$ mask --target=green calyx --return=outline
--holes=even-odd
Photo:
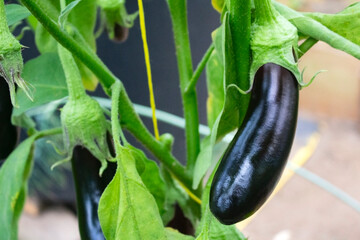
[[[95,157],[101,162],[101,166],[99,174],[101,175],[107,166],[107,160],[112,159],[107,142],[107,123],[104,115],[99,103],[87,95],[83,95],[83,96],[75,100],[70,99],[63,108],[61,112],[61,119],[63,130],[65,147],[67,151],[71,156],[74,146],[80,145],[88,149],[92,154]]]
[[[71,159],[74,147],[80,145],[89,150],[93,156],[97,158],[101,163],[100,176],[107,167],[107,161],[112,159],[107,142],[107,135],[108,125],[100,105],[96,101],[86,94],[81,78],[79,70],[71,53],[59,44],[58,45],[58,51],[65,75],[69,94],[69,99],[61,111],[61,119],[65,148],[69,155],[66,159],[55,164],[53,167]]]
[[[250,80],[252,84],[256,71],[263,65],[270,62],[277,64],[287,69],[292,72],[300,84],[302,81],[302,77],[295,59],[297,52],[297,46],[298,40],[297,29],[288,21],[278,13],[272,5],[270,0],[255,0],[255,11],[256,15],[254,23],[252,25],[251,37],[252,63],[250,69]]]
[[[125,0],[98,0],[98,4],[102,10],[102,16],[106,23],[106,27],[110,39],[121,42],[126,40],[128,33],[128,28],[131,28],[133,26],[134,22],[138,15],[138,11],[132,14],[128,14],[125,5]]]
[[[17,107],[16,100],[15,84],[19,86],[25,93],[32,102],[33,98],[28,85],[21,77],[21,73],[23,68],[23,61],[21,53],[21,49],[22,47],[18,40],[11,34],[7,26],[2,26],[1,28],[5,27],[5,29],[0,29],[0,74],[6,81],[9,86],[10,93],[11,99],[13,106]],[[3,23],[0,25],[4,25]]]

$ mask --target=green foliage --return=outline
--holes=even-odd
[[[28,128],[33,126],[21,123],[22,114],[31,109],[42,105],[46,103],[66,97],[69,94],[66,86],[65,77],[58,55],[55,53],[46,53],[29,61],[25,64],[22,77],[37,90],[34,93],[34,101],[29,101],[26,96],[26,94],[20,89],[17,93],[16,97],[20,107],[13,110],[12,120],[13,124]]]
[[[5,4],[6,19],[9,26],[16,25],[21,21],[29,16],[30,16],[30,12],[24,7],[18,4],[7,4],[6,6]]]
[[[269,61],[289,68],[303,85],[293,52],[297,53],[298,36],[309,37],[323,41],[360,59],[359,3],[353,4],[338,14],[300,13],[274,1],[266,0],[245,1],[231,0],[212,0],[213,7],[221,13],[221,26],[213,33],[213,44],[199,65],[198,71],[193,71],[188,29],[187,0],[166,0],[172,20],[182,99],[185,114],[187,166],[183,166],[171,153],[174,140],[171,134],[164,134],[158,139],[151,135],[138,116],[121,83],[96,55],[96,38],[105,25],[111,39],[116,40],[118,30],[126,31],[133,26],[137,13],[128,14],[125,5],[125,0],[63,0],[61,9],[59,1],[47,0],[21,0],[25,7],[13,4],[5,6],[0,0],[0,74],[6,77],[12,96],[13,104],[17,103],[20,107],[13,110],[12,123],[27,129],[31,136],[20,144],[0,169],[0,196],[4,196],[0,208],[0,236],[7,240],[17,239],[17,222],[26,197],[27,180],[31,171],[33,144],[36,138],[42,137],[29,113],[48,103],[58,106],[56,101],[69,95],[69,99],[61,111],[63,143],[68,153],[66,160],[70,160],[73,147],[83,144],[101,163],[100,175],[109,161],[117,161],[117,172],[103,193],[99,203],[98,214],[105,237],[109,240],[123,239],[216,240],[245,240],[244,236],[233,226],[224,226],[211,214],[208,203],[212,176],[205,187],[201,183],[209,169],[214,166],[218,158],[213,156],[214,147],[219,140],[242,124],[249,102],[252,80],[259,67]],[[22,45],[11,35],[8,25],[17,25],[25,17],[35,32],[35,41],[41,55],[23,65],[21,53]],[[196,88],[196,77],[200,75],[206,62],[206,68],[208,96],[207,105],[208,124],[212,132],[200,143]],[[104,115],[102,107],[86,93],[85,89],[94,90],[99,79],[106,94],[114,96],[111,117],[117,155],[114,159],[110,154],[106,139],[110,126]],[[178,205],[196,229],[196,237],[181,234],[176,230],[164,226],[174,217],[174,205]],[[159,164],[151,160],[140,150],[128,145],[121,128],[129,131],[159,160]],[[101,10],[98,33],[94,33],[98,6]],[[118,93],[111,87],[115,81]],[[15,83],[18,87],[15,102]]]
[[[113,179],[105,190],[100,200],[98,213],[103,232],[106,238],[111,240],[124,239],[166,239],[165,231],[162,222],[155,199],[151,194],[142,181],[136,169],[136,163],[132,150],[126,147],[121,147],[120,155],[117,158],[118,167],[115,175]]]
[[[32,146],[37,136],[34,135],[23,142],[9,155],[2,167],[0,169],[0,196],[2,196],[2,200],[0,206],[0,225],[1,239],[8,240],[14,240],[18,239],[17,235],[18,221],[20,215],[25,201],[27,188],[27,181],[29,177],[33,163],[31,151],[32,151]]]
[[[203,142],[202,147],[196,162],[194,173],[193,188],[196,189],[202,178],[212,163],[212,150],[217,140],[220,139],[239,126],[242,122],[245,115],[249,99],[249,95],[245,93],[245,91],[239,88],[239,85],[247,89],[249,85],[248,79],[241,79],[244,81],[238,84],[239,80],[237,77],[237,72],[233,69],[236,68],[235,61],[236,61],[233,55],[231,32],[229,24],[229,14],[225,14],[224,20],[221,29],[217,30],[217,34],[221,34],[221,48],[217,43],[219,37],[215,37],[215,49],[222,51],[222,55],[224,66],[224,78],[225,90],[224,103],[220,113],[218,115],[212,127],[210,136]]]
[[[298,29],[302,34],[327,43],[334,48],[338,49],[347,53],[359,59],[360,59],[360,45],[356,44],[348,39],[333,31],[310,17],[308,17],[277,2],[273,1],[274,5],[278,11]]]
[[[182,234],[176,230],[171,228],[167,228],[165,229],[166,233],[166,236],[168,240],[194,240],[194,237]]]
[[[319,22],[325,26],[332,31],[336,33],[358,45],[360,45],[360,27],[359,29],[360,21],[360,3],[357,2],[344,9],[344,10],[336,14],[331,14],[315,13],[317,12],[311,13],[304,13],[304,15],[310,17],[315,20]]]

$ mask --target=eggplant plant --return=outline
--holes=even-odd
[[[195,69],[193,69],[193,54],[190,47],[186,0],[163,0],[168,6],[177,60],[178,80],[168,79],[175,85],[179,85],[183,110],[186,159],[177,159],[172,152],[174,137],[169,133],[160,133],[157,122],[144,8],[142,0],[138,0],[138,10],[130,14],[124,0],[21,0],[16,4],[0,0],[0,115],[1,162],[0,169],[0,240],[18,240],[18,222],[27,196],[28,180],[32,173],[37,140],[61,134],[61,142],[52,144],[63,160],[56,161],[51,168],[54,173],[62,165],[71,163],[76,192],[78,222],[81,239],[99,240],[140,239],[149,240],[168,239],[225,240],[246,239],[234,224],[251,216],[266,200],[275,187],[285,165],[292,145],[296,126],[299,90],[309,85],[315,77],[305,82],[297,61],[320,40],[360,60],[360,3],[353,4],[337,14],[301,13],[273,0],[209,0],[203,4],[211,4],[219,14],[219,26],[212,32],[212,42]],[[147,78],[141,81],[148,86],[153,129],[147,129],[128,95],[120,76],[113,74],[96,52],[96,38],[105,30],[112,41],[120,43],[129,40],[130,28],[140,24]],[[199,132],[199,112],[196,86],[202,71],[206,71],[208,136],[202,139]],[[59,109],[61,126],[43,129],[33,117],[34,113],[43,115],[42,108],[55,105]],[[34,40],[40,54],[24,63],[21,53],[27,51],[22,39],[23,31],[16,37],[13,33],[18,26],[34,32]],[[221,160],[212,156],[217,142],[238,128]],[[107,99],[95,98],[88,93],[99,87],[108,95]],[[128,140],[130,134],[147,149],[146,153]],[[16,128],[21,128],[26,135],[15,148],[17,136]],[[158,13],[145,12],[149,15]]]

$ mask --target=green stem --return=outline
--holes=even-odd
[[[58,52],[61,62],[65,75],[67,86],[69,93],[69,100],[74,100],[86,95],[85,88],[84,88],[79,70],[71,53],[66,49],[59,44],[58,45]]]
[[[61,134],[62,132],[62,128],[54,128],[52,129],[40,131],[34,134],[37,136],[34,138],[38,139],[49,136],[54,135]]]
[[[178,67],[181,93],[182,95],[183,107],[185,122],[186,147],[187,153],[187,169],[192,173],[200,148],[199,121],[196,89],[190,89],[186,92],[186,88],[190,82],[193,72],[190,46],[188,30],[186,4],[186,0],[167,0],[170,12],[172,23],[175,45]]]
[[[241,0],[243,1],[235,0],[227,0],[227,4],[230,15],[230,19],[229,19],[235,60],[235,66],[237,70],[237,76],[240,83],[249,83],[250,59],[250,44],[251,10],[251,0]],[[247,89],[249,86],[238,86],[243,89]]]
[[[306,39],[299,47],[299,51],[298,58],[302,57],[306,52],[318,42],[319,41],[313,38],[310,37]]]
[[[274,10],[272,5],[271,0],[254,0],[256,15],[256,21],[260,21],[264,23],[268,23],[273,20],[275,19],[275,17]]]
[[[110,89],[113,83],[118,80],[106,66],[102,62],[94,52],[87,51],[85,47],[81,45],[60,29],[58,25],[45,14],[38,5],[31,0],[21,0],[22,3],[55,39],[81,61],[98,77],[108,95],[112,95]],[[129,98],[128,97],[125,91],[121,91],[120,98],[119,111],[121,115],[122,124],[132,123],[127,125],[136,127],[129,127],[129,129],[133,135],[157,157],[164,165],[172,173],[190,189],[191,189],[191,176],[187,174],[184,168],[171,154],[167,149],[163,147],[162,143],[155,139],[144,125],[136,113]]]
[[[5,9],[4,0],[0,0],[0,30],[1,32],[5,31],[9,32],[8,24],[7,23]]]
[[[198,65],[187,87],[185,88],[185,92],[186,94],[194,89],[195,89],[197,82],[211,55],[214,49],[214,44],[212,43],[208,49],[204,56]]]
[[[112,106],[111,107],[111,120],[112,132],[115,148],[117,157],[120,153],[121,149],[120,138],[120,134],[121,128],[118,117],[119,107],[119,100],[121,88],[121,84],[120,81],[117,81],[113,84],[112,89],[112,97],[111,102]]]

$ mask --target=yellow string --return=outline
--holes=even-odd
[[[201,205],[202,203],[201,199],[199,198],[188,189],[181,181],[177,178],[176,177],[174,174],[170,173],[173,178],[174,179],[176,180],[178,184],[182,187],[189,196],[192,199],[196,202]]]
[[[144,55],[146,66],[148,82],[150,98],[150,103],[152,111],[152,116],[154,131],[155,137],[158,141],[159,139],[159,132],[157,123],[156,114],[155,110],[156,110],[154,95],[153,90],[152,78],[150,60],[148,47],[147,40],[145,22],[145,18],[144,13],[143,4],[142,0],[138,0],[139,14],[140,25],[144,51]]]

